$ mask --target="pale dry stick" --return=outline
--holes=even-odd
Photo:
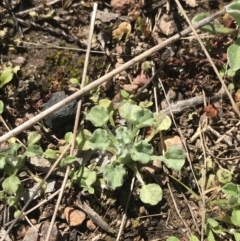
[[[83,88],[85,84],[86,74],[87,76],[87,70],[91,48],[91,44],[93,36],[95,21],[97,10],[97,3],[94,3],[90,26],[89,36],[87,49],[84,66],[83,73],[82,77],[81,88]],[[68,165],[65,174],[64,178],[58,198],[55,208],[47,234],[45,240],[45,241],[49,241],[51,234],[52,229],[58,212],[58,208],[61,202],[70,171],[70,165]],[[71,143],[70,155],[72,155],[73,157],[74,152],[75,142],[77,134],[78,127],[80,115],[81,110],[82,100],[79,100],[78,103],[74,126],[72,142]]]
[[[135,177],[133,177],[132,180],[130,190],[127,201],[124,214],[122,218],[121,224],[119,230],[116,240],[117,241],[119,241],[124,227],[126,222],[126,215],[130,200],[131,195],[133,190],[135,179]]]
[[[41,44],[32,42],[22,41],[20,42],[27,45],[32,45],[37,47],[35,48],[46,48],[44,49],[51,48],[68,50],[85,52],[87,51],[87,49],[77,48],[72,47],[68,47],[58,46],[54,44],[51,44],[43,42]],[[106,53],[103,51],[91,50],[91,53],[95,53],[104,54]],[[115,53],[114,53],[111,55],[120,55]]]
[[[179,114],[183,112],[186,109],[190,108],[194,106],[200,105],[204,103],[204,100],[202,96],[197,96],[190,99],[189,99],[178,101],[177,102],[170,105],[171,106],[161,110],[164,114],[170,115],[171,113],[172,112],[174,114]],[[228,94],[224,93],[222,94],[221,94],[209,97],[209,100],[210,102],[219,100],[227,97],[227,95]],[[170,111],[171,108],[171,112]]]
[[[0,143],[8,140],[8,139],[17,135],[31,126],[37,122],[41,120],[51,113],[66,105],[77,98],[81,97],[92,89],[100,85],[106,81],[113,77],[117,74],[123,71],[136,64],[142,60],[147,57],[180,39],[181,37],[186,35],[192,32],[191,27],[188,28],[177,34],[168,39],[162,43],[157,45],[141,54],[137,56],[131,60],[115,69],[110,72],[102,77],[91,83],[82,89],[73,94],[69,96],[63,100],[42,112],[14,129],[0,137]],[[219,11],[208,17],[200,21],[193,26],[197,29],[207,24],[216,18],[220,16],[226,12],[224,8]]]
[[[36,205],[32,208],[25,212],[24,211],[24,215],[26,215],[37,209],[37,208],[41,206],[47,202],[48,202],[57,195],[60,191],[60,189],[56,191],[48,197],[46,198],[42,201]],[[13,220],[9,222],[4,225],[4,227],[8,226],[15,220]]]
[[[186,205],[187,203],[188,208],[193,220],[194,225],[198,233],[199,234],[200,234],[200,230],[196,221],[196,219],[193,212],[191,205],[189,204],[189,200],[185,197],[184,193],[181,193],[182,196],[185,201]]]
[[[17,222],[24,212],[33,199],[41,188],[45,183],[48,178],[51,174],[52,172],[57,166],[69,148],[71,143],[69,143],[65,148],[61,154],[50,169],[44,178],[33,193],[32,195],[22,209],[17,217],[15,218],[10,226],[4,235],[0,240],[0,241],[4,241],[5,238],[9,233]]]
[[[201,39],[198,35],[194,27],[184,10],[179,0],[175,0],[175,1],[184,17],[188,24],[191,28],[194,35],[198,41],[207,58],[211,65],[214,71],[221,83],[224,90],[227,94],[231,102],[232,106],[234,110],[240,118],[240,112],[233,98],[226,85],[214,63],[206,48],[203,43]]]
[[[184,225],[190,234],[190,230],[186,223],[182,217],[182,216],[178,208],[173,194],[170,186],[168,182],[167,187],[168,185],[168,189],[171,195],[172,200],[174,204],[175,210],[176,210],[179,217],[182,221]],[[155,86],[154,89],[154,97],[156,101],[155,104],[157,114],[158,112],[158,108],[159,110],[158,105],[159,107],[157,100],[157,91]],[[159,77],[159,81],[163,90],[166,100],[167,103],[170,108],[170,112],[171,110],[170,104],[167,98],[165,89]],[[160,133],[160,138],[162,146],[162,150],[164,150],[163,147],[163,139],[161,131]],[[177,129],[177,127],[172,111],[171,113],[174,124],[176,127]]]
[[[175,1],[181,12],[191,28],[202,49],[207,57],[211,65],[220,81],[225,92],[226,92],[237,115],[240,117],[240,112],[235,103],[234,100],[221,76],[214,63],[212,60],[212,59],[204,45],[202,41],[199,37],[190,20],[184,10],[179,0],[175,0]],[[206,212],[205,207],[205,194],[204,196],[205,191],[205,187],[204,187],[206,180],[206,155],[205,146],[204,148],[202,133],[200,133],[200,138],[202,145],[204,157],[204,169],[202,175],[203,180],[202,183],[202,217],[201,236],[201,240],[203,241],[204,239],[204,235],[205,217]]]
[[[173,194],[170,186],[168,182],[167,185],[169,191],[171,195],[172,200],[176,211],[179,217],[188,231],[190,235],[191,232],[190,229],[182,217],[182,216],[178,208]],[[174,118],[174,116],[171,110],[171,106],[167,97],[166,92],[161,80],[159,79],[161,78],[158,79],[161,86],[166,99],[166,101],[170,109],[171,116],[174,124],[177,130],[178,130],[178,128]],[[165,172],[166,172],[166,169],[164,165],[163,167]],[[160,131],[160,136],[162,139],[162,134]]]
[[[14,14],[17,16],[22,16],[30,12],[33,12],[43,7],[43,4],[40,4],[39,6],[29,9],[16,13]],[[62,0],[55,0],[48,2],[46,1],[45,5],[46,4],[48,6],[50,6],[61,1]],[[4,14],[3,17],[6,18],[11,17],[9,14]],[[2,18],[1,16],[0,19]]]
[[[191,233],[191,230],[190,229],[183,218],[179,210],[173,194],[171,190],[171,188],[169,183],[168,181],[167,186],[169,191],[174,205],[176,211],[180,219],[181,220],[188,231],[190,236]],[[163,165],[163,169],[166,169],[165,165],[164,167]],[[165,171],[166,173],[166,170]]]
[[[32,223],[29,218],[28,218],[26,214],[24,214],[24,218],[25,218],[27,222],[30,226],[38,235],[38,236],[43,237],[42,233],[38,230],[37,229]],[[22,207],[20,204],[19,206],[20,210]]]
[[[187,153],[187,159],[189,163],[194,179],[197,184],[197,185],[199,192],[199,194],[201,190],[194,172],[193,170],[192,163],[189,157],[188,149],[187,148],[185,139],[180,128],[178,128],[176,123],[174,117],[172,110],[171,105],[168,100],[166,94],[166,92],[161,80],[159,77],[159,82],[161,86],[166,99],[166,101],[168,105],[169,111],[172,118],[174,124],[181,138],[182,143],[186,153]],[[176,205],[175,208],[181,220],[182,220],[186,228],[188,229],[189,233],[190,234],[191,234],[191,230],[190,229],[184,221],[179,211],[179,210],[176,209],[177,207]],[[174,205],[176,204],[173,194],[172,194],[170,186],[168,186],[169,192],[171,193],[171,197],[174,199],[173,201]],[[191,214],[195,224],[196,226],[195,217],[192,215],[194,214],[190,211]]]
[[[204,241],[204,231],[205,225],[206,211],[205,204],[206,206],[205,193],[206,177],[207,161],[206,161],[207,159],[205,147],[204,143],[205,143],[203,135],[204,135],[201,131],[200,134],[200,138],[203,154],[204,161],[204,165],[202,169],[202,180],[201,184],[202,188],[202,205],[201,215],[202,219],[201,234],[201,241]]]
[[[175,120],[172,109],[171,105],[168,100],[167,97],[166,100],[169,110],[171,116],[174,124],[181,138],[182,143],[184,147],[185,151],[187,154],[187,159],[189,163],[190,168],[192,172],[194,179],[197,184],[197,187],[200,194],[201,190],[198,184],[198,181],[193,170],[192,163],[190,159],[189,153],[187,148],[185,139],[180,128],[178,128],[176,123]],[[163,92],[165,96],[166,97],[166,92],[164,87],[160,79],[159,78],[159,82],[163,90]]]
[[[215,144],[217,144],[222,141],[222,138],[223,140],[226,135],[231,133],[234,129],[234,127],[235,129],[238,125],[239,127],[240,121],[236,124],[235,125],[235,126],[231,128],[231,129],[226,132],[226,134],[224,134],[220,137],[219,137],[217,141],[215,141]]]

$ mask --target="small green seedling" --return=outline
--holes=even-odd
[[[41,137],[38,133],[33,132],[28,135],[28,146],[23,154],[19,154],[19,152],[21,145],[17,143],[12,143],[10,149],[4,152],[0,152],[0,167],[4,172],[6,176],[2,183],[2,189],[3,189],[0,193],[0,200],[6,201],[9,206],[14,206],[18,210],[17,204],[18,200],[24,193],[24,189],[21,185],[21,180],[20,182],[19,176],[21,172],[25,167],[24,163],[26,158],[36,156],[41,156],[43,152],[41,148],[37,143]]]
[[[229,64],[231,70],[225,70],[225,73],[230,75],[231,76],[235,75],[236,71],[240,69],[240,35],[238,34],[238,30],[224,27],[224,26],[219,23],[215,20],[211,23],[202,27],[201,30],[215,35],[215,34],[226,35],[233,34],[231,35],[237,36],[237,38],[234,43],[229,46],[227,50],[227,57],[228,61],[227,66],[222,67],[226,69]],[[226,12],[233,18],[238,26],[239,26],[240,22],[240,1],[233,1],[233,2],[225,7],[226,8]],[[210,15],[206,13],[202,13],[197,15],[192,19],[192,23],[194,24],[205,18],[209,16]]]
[[[9,66],[5,66],[3,70],[3,71],[0,72],[0,89],[5,85],[11,81],[13,77],[14,73],[15,75],[20,68],[19,67],[19,66],[12,67],[10,64]]]
[[[150,110],[142,108],[135,104],[125,101],[120,107],[118,111],[124,125],[117,127],[113,132],[109,129],[108,124],[111,114],[108,109],[102,106],[94,106],[86,116],[87,120],[91,121],[93,125],[98,128],[93,133],[88,143],[89,147],[93,150],[98,150],[111,153],[112,157],[110,163],[105,165],[102,169],[103,177],[108,187],[113,190],[123,185],[124,179],[127,173],[127,168],[131,168],[142,186],[139,192],[141,201],[155,206],[162,198],[162,190],[160,186],[154,183],[147,184],[143,181],[138,169],[139,164],[145,165],[152,160],[156,160],[164,162],[171,169],[179,171],[185,163],[185,154],[182,150],[175,148],[171,148],[162,156],[153,156],[153,146],[149,143],[157,133],[169,129],[171,125],[171,119],[165,114],[161,113],[154,115]],[[152,128],[150,136],[144,139],[141,138],[140,134],[140,130],[145,127]]]

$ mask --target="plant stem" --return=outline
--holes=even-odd
[[[139,182],[143,185],[145,185],[145,183],[142,178],[136,166],[133,162],[125,164],[132,170],[133,170],[134,174],[137,178]]]

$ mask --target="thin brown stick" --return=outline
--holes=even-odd
[[[192,97],[194,98],[179,101],[175,104],[172,104],[168,107],[162,110],[161,110],[164,114],[169,115],[170,115],[172,111],[173,114],[180,114],[186,109],[200,105],[204,103],[204,99],[203,96],[199,96],[195,97]],[[227,94],[225,93],[214,96],[212,96],[208,99],[210,99],[210,102],[219,100],[227,97]]]
[[[0,139],[0,143],[1,143],[17,135],[31,126],[37,122],[41,120],[51,113],[66,105],[77,98],[81,97],[92,89],[98,86],[113,77],[117,74],[125,70],[139,62],[145,58],[149,56],[180,39],[182,37],[192,32],[191,26],[188,28],[166,40],[166,41],[148,50],[143,53],[117,68],[102,77],[91,83],[82,89],[73,94],[66,98],[62,101],[56,104],[19,126],[4,135]],[[194,28],[197,29],[207,24],[221,15],[225,13],[225,9],[223,9],[194,25]]]
[[[82,77],[81,88],[83,88],[85,84],[86,74],[87,76],[87,70],[91,48],[92,39],[94,30],[95,21],[97,10],[97,3],[94,3],[91,21],[90,26],[89,36],[87,50],[85,60],[83,73]],[[68,165],[65,174],[60,193],[59,194],[58,198],[53,215],[51,221],[45,240],[49,241],[52,229],[57,216],[58,210],[59,205],[60,205],[65,188],[68,178],[70,171],[70,165]],[[70,155],[73,156],[73,155],[78,128],[78,127],[80,116],[82,101],[83,100],[79,100],[77,108],[77,112],[75,117],[75,121],[73,133],[73,140],[71,144]]]

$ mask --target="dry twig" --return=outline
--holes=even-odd
[[[173,43],[180,39],[181,37],[186,35],[192,32],[192,30],[190,27],[175,35],[168,39],[164,42],[160,44],[155,46],[136,57],[124,64],[110,72],[102,77],[91,83],[82,89],[73,94],[66,98],[62,101],[54,105],[21,125],[10,131],[1,137],[0,138],[0,143],[8,140],[8,139],[17,135],[45,117],[50,114],[71,102],[72,101],[80,97],[81,97],[92,89],[100,85],[113,77],[117,74],[125,70],[139,62],[145,58]],[[225,13],[225,9],[223,9],[194,25],[194,28],[197,29],[207,24],[224,13]]]

